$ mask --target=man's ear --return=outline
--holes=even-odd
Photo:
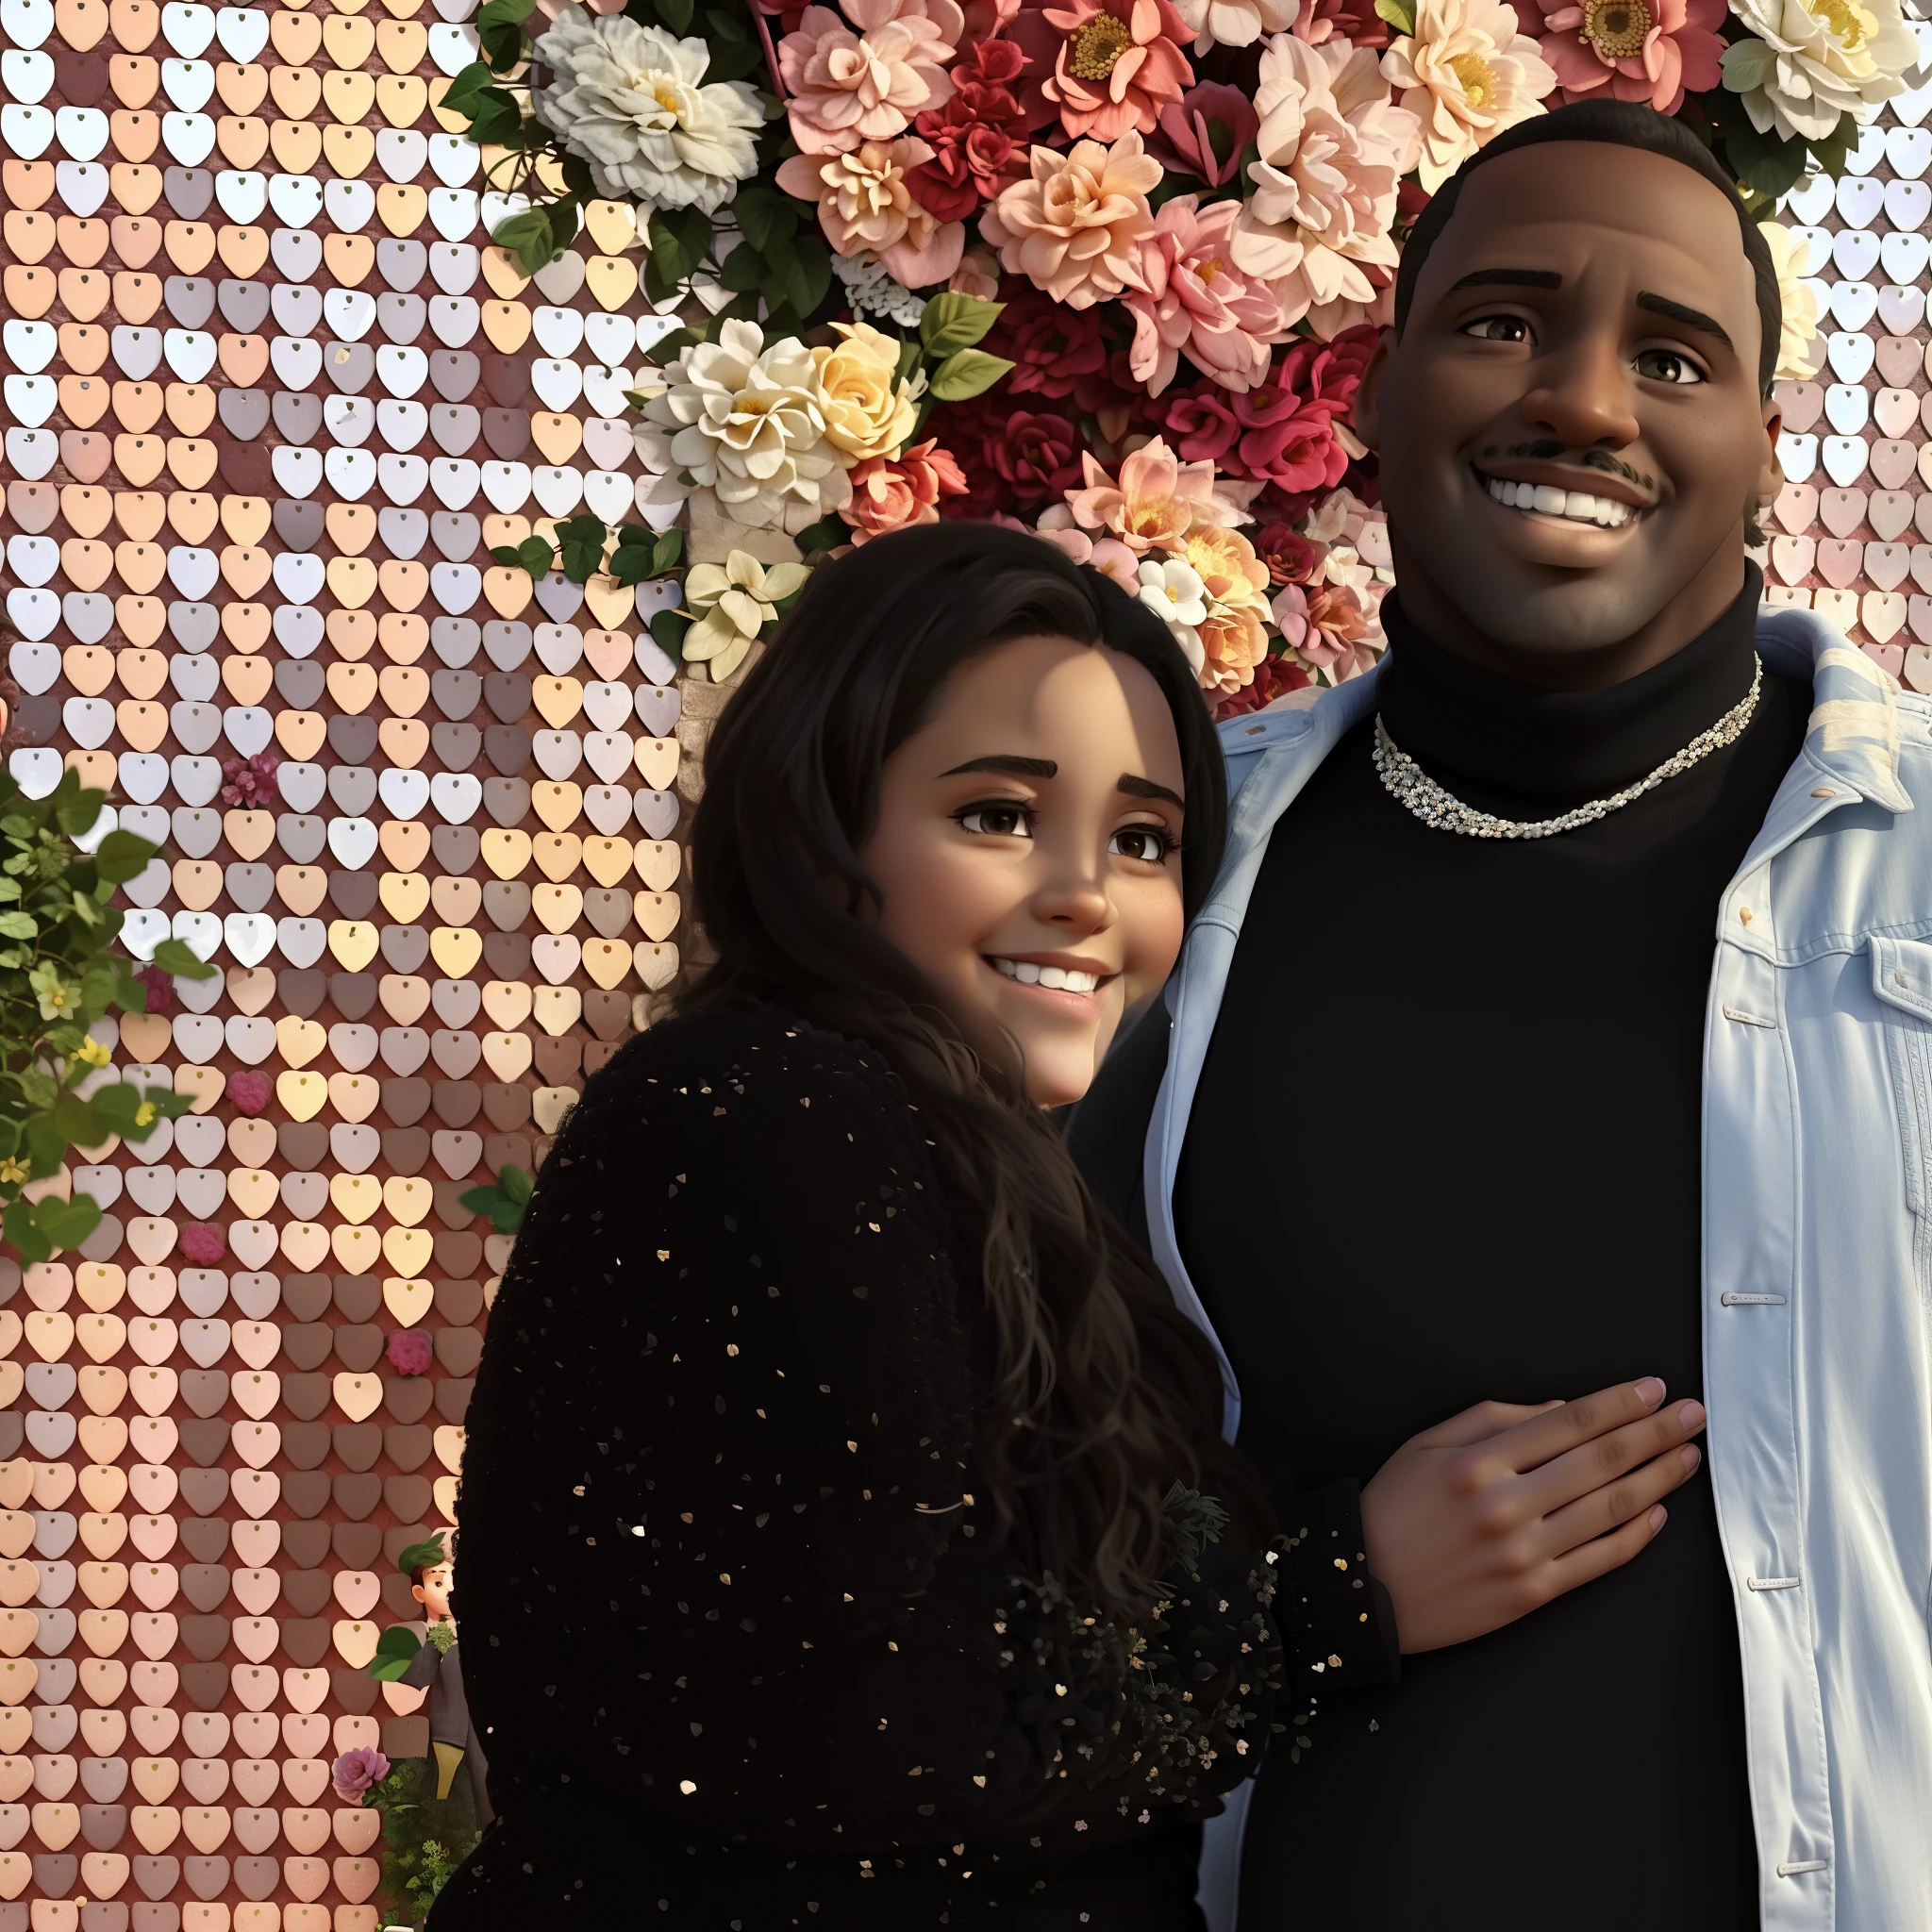
[[[1379,449],[1379,417],[1380,392],[1396,341],[1394,330],[1391,327],[1382,330],[1375,348],[1363,373],[1353,406],[1351,424],[1357,437],[1370,450]]]
[[[1757,491],[1757,502],[1761,508],[1772,506],[1784,488],[1786,480],[1778,459],[1777,445],[1782,426],[1782,406],[1774,398],[1766,398],[1763,407],[1763,430],[1764,441]]]

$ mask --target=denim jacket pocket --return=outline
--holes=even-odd
[[[1887,1007],[1887,1047],[1904,1157],[1907,1201],[1919,1224],[1918,1256],[1922,1290],[1932,1291],[1932,943],[1874,935],[1870,941],[1874,994]]]

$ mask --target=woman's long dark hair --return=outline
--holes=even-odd
[[[913,1095],[944,1171],[984,1217],[983,1287],[997,1343],[986,1450],[994,1507],[1025,1559],[1104,1609],[1144,1610],[1173,1553],[1161,1505],[1172,1482],[1208,1489],[1253,1517],[1263,1514],[1238,1460],[1219,1447],[1220,1385],[1211,1355],[1146,1258],[1098,1209],[1048,1119],[1027,1097],[1018,1059],[975,1054],[924,976],[861,915],[881,894],[857,857],[875,824],[882,766],[929,719],[951,673],[990,647],[1022,636],[1058,636],[1115,650],[1151,674],[1172,710],[1185,774],[1184,902],[1191,916],[1213,883],[1225,831],[1225,781],[1218,744],[1192,674],[1163,623],[1107,578],[1027,532],[956,521],[888,535],[821,569],[715,729],[691,844],[697,909],[717,960],[677,1004],[685,1010],[733,1000],[782,1001],[814,1023],[877,1044]]]

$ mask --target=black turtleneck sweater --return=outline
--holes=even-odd
[[[1803,741],[1809,686],[1770,675],[1742,739],[1602,822],[1540,841],[1487,841],[1428,829],[1388,795],[1372,766],[1373,717],[1345,735],[1275,828],[1247,915],[1191,1121],[1175,1194],[1181,1249],[1243,1387],[1242,1447],[1301,1491],[1374,1473],[1405,1440],[1479,1401],[1574,1397],[1627,1377],[1661,1375],[1673,1399],[1702,1394],[1700,1289],[1702,1043],[1719,903]],[[1247,1842],[1241,1932],[1324,1925],[1361,1932],[1474,1931],[1553,1916],[1571,1932],[1622,1932],[1642,1924],[1741,1932],[1758,1925],[1737,1634],[1707,1472],[1671,1497],[1669,1524],[1633,1563],[1481,1640],[1402,1660],[1400,1682],[1324,1697],[1297,1763],[1276,1753],[1257,1789]],[[1465,803],[1516,820],[1549,818],[1641,778],[1730,710],[1749,689],[1759,579],[1751,570],[1743,595],[1714,626],[1664,664],[1608,691],[1556,695],[1482,672],[1412,630],[1391,600],[1381,709],[1394,741]]]

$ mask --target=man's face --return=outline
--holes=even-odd
[[[1444,643],[1534,682],[1585,686],[1614,682],[1671,655],[1716,619],[1741,590],[1745,516],[1777,491],[1776,413],[1758,391],[1760,321],[1734,210],[1720,192],[1682,164],[1645,151],[1601,143],[1551,142],[1503,157],[1473,176],[1424,268],[1399,344],[1387,335],[1357,404],[1359,432],[1378,451],[1398,581],[1407,614]]]
[[[449,1600],[453,1586],[453,1566],[445,1561],[424,1570],[421,1582],[412,1586],[411,1593],[416,1602],[423,1606],[426,1622],[441,1622],[451,1616]]]

